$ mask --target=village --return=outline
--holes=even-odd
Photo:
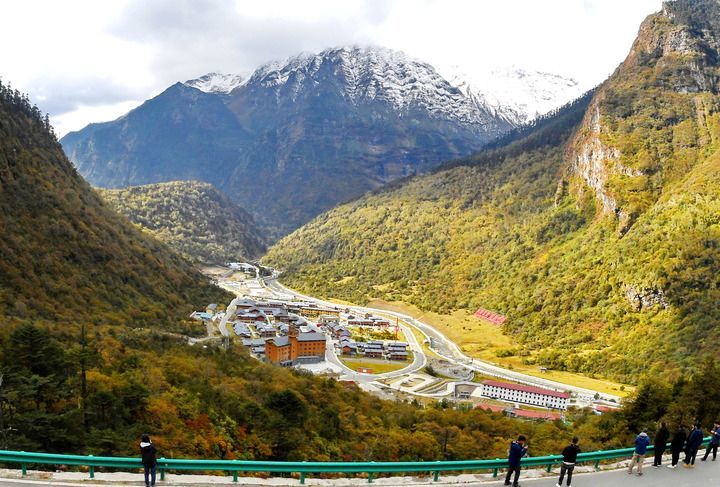
[[[443,402],[465,407],[476,407],[501,412],[509,416],[533,420],[563,420],[568,408],[589,407],[597,414],[602,414],[619,406],[614,400],[560,389],[497,379],[503,376],[482,373],[465,364],[439,357],[430,350],[436,340],[428,337],[419,340],[408,321],[373,313],[358,307],[318,301],[269,287],[256,266],[242,263],[219,269],[213,277],[222,286],[239,296],[227,307],[212,303],[203,310],[192,313],[191,318],[201,321],[213,329],[234,340],[239,340],[253,358],[282,367],[294,367],[330,376],[340,381],[356,383],[359,387],[386,399],[418,401],[425,404]],[[499,322],[503,318],[485,311],[480,318]]]

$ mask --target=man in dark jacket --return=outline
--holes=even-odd
[[[697,452],[703,441],[703,433],[700,424],[695,424],[692,431],[688,437],[686,447],[686,458],[685,456],[683,467],[688,468],[693,468]]]
[[[507,486],[511,485],[510,479],[514,472],[514,478],[512,486],[517,487],[519,479],[521,458],[522,458],[527,454],[528,448],[526,445],[526,439],[524,435],[519,435],[518,439],[511,443],[508,455],[508,460],[509,466],[504,484]]]
[[[687,437],[686,431],[682,425],[680,425],[674,435],[671,442],[671,450],[672,456],[671,465],[668,465],[668,469],[669,468],[675,469],[679,460],[680,453],[683,451]]]
[[[703,456],[702,461],[706,461],[711,451],[713,455],[713,461],[716,461],[718,447],[720,444],[720,422],[715,421],[713,428],[711,431],[711,439],[706,449],[704,457]]]
[[[561,466],[561,471],[559,479],[555,487],[561,487],[562,485],[565,474],[567,473],[567,487],[571,485],[572,476],[578,453],[580,453],[580,449],[578,445],[578,438],[573,436],[571,443],[562,450],[563,460]]]
[[[666,426],[666,425],[663,421],[660,428],[657,432],[654,439],[654,460],[653,467],[657,468],[661,466],[662,460],[662,456],[666,449],[666,445],[669,439],[670,435],[669,431]]]
[[[140,447],[142,459],[142,463],[144,468],[144,478],[146,487],[154,487],[156,480],[156,469],[157,461],[156,457],[157,451],[155,447],[150,440],[149,435],[145,434],[141,437]]]

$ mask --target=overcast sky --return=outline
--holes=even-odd
[[[87,123],[114,119],[173,83],[214,71],[248,75],[260,64],[306,51],[316,52],[325,48],[351,44],[383,46],[396,49],[437,66],[457,65],[469,75],[511,65],[571,76],[589,87],[602,81],[626,55],[643,18],[661,8],[661,0],[119,0],[16,0],[4,2],[0,25],[0,78],[29,94],[42,110],[49,112],[59,135],[84,127]]]

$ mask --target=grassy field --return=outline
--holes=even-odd
[[[421,320],[433,326],[459,345],[463,352],[469,356],[478,358],[485,361],[531,375],[620,396],[624,396],[633,390],[632,386],[617,383],[599,378],[588,377],[578,374],[568,372],[552,370],[543,373],[535,366],[523,364],[521,357],[514,356],[506,357],[497,357],[497,352],[513,348],[514,344],[511,337],[503,334],[500,328],[484,320],[480,320],[464,310],[459,310],[447,315],[442,315],[435,313],[422,311],[415,307],[401,302],[389,302],[381,300],[373,300],[367,304],[371,307],[404,313]]]
[[[374,374],[379,374],[396,371],[404,368],[410,365],[411,361],[404,362],[400,362],[385,360],[358,358],[352,358],[343,356],[339,356],[340,360],[348,367],[356,371],[360,368],[371,368]]]

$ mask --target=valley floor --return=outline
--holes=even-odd
[[[593,405],[595,395],[603,400],[618,403],[626,393],[625,388],[621,385],[582,377],[575,374],[564,374],[551,377],[537,370],[517,370],[513,364],[505,364],[475,359],[456,343],[465,339],[458,336],[460,330],[451,326],[438,315],[427,314],[400,304],[375,302],[383,306],[366,306],[348,305],[353,312],[383,314],[393,319],[399,319],[405,328],[413,330],[408,334],[423,346],[413,349],[421,355],[429,348],[434,355],[454,365],[483,376],[505,379],[529,385],[570,392],[575,396],[576,404],[581,407]],[[302,294],[285,287],[277,281],[277,274],[271,277],[260,279],[260,283],[266,291],[274,295],[300,299],[314,302],[322,306],[332,306],[337,304]],[[389,378],[387,373],[382,377],[363,374],[354,374],[350,379],[362,382],[373,382],[380,378]],[[493,333],[485,333],[485,337],[495,337],[496,342],[502,340],[500,331],[495,329]],[[412,366],[407,369],[407,374],[418,371],[417,366]],[[397,377],[403,370],[391,374]],[[403,391],[417,395],[418,391]]]

